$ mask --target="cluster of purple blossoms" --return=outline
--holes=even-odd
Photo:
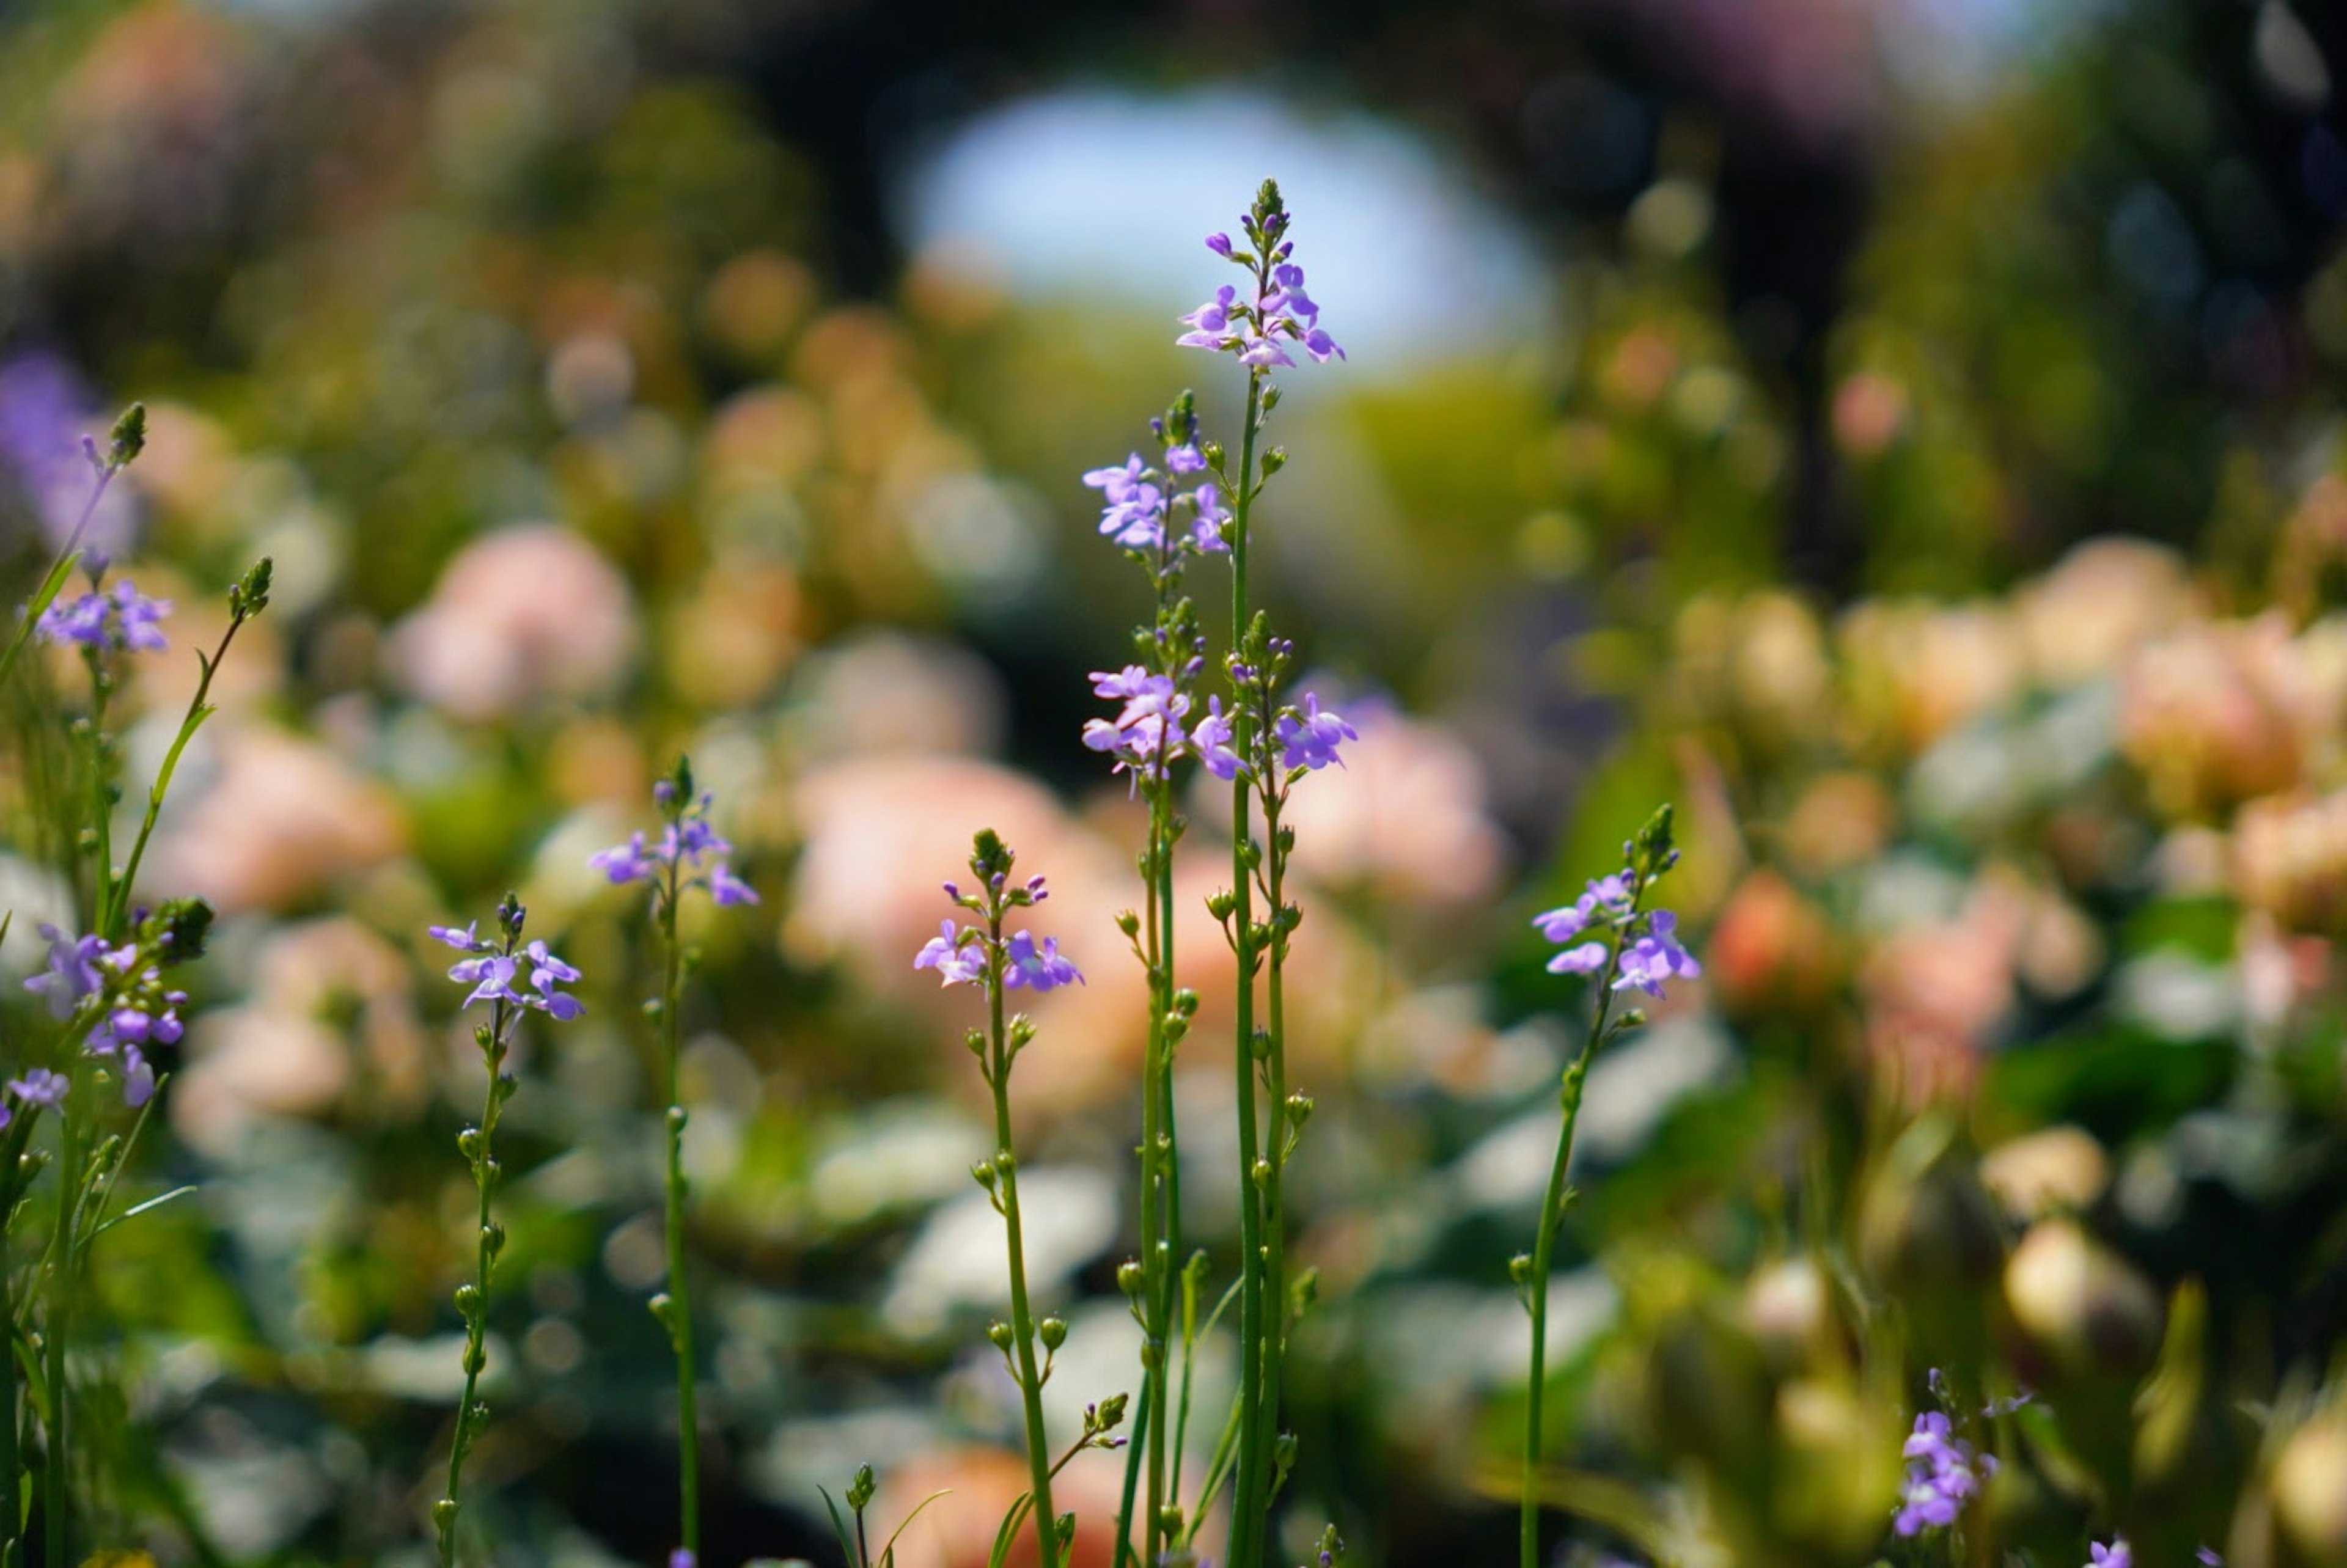
[[[1145,465],[1138,453],[1130,454],[1124,465],[1087,471],[1082,483],[1102,492],[1104,505],[1098,530],[1125,550],[1161,552],[1167,548],[1169,518],[1187,517],[1187,533],[1175,532],[1176,546],[1205,553],[1228,551],[1221,530],[1232,516],[1214,480],[1207,480],[1184,492],[1177,487],[1181,477],[1206,472],[1207,461],[1194,444],[1185,443],[1167,449],[1163,471]]]
[[[438,925],[427,927],[431,937],[466,955],[448,970],[448,979],[473,987],[464,1004],[499,1000],[544,1012],[557,1021],[574,1020],[585,1010],[577,999],[554,989],[580,979],[580,972],[550,952],[544,941],[535,940],[509,954],[491,940],[478,937],[477,920],[461,928]],[[524,965],[529,969],[526,990],[515,987]]]
[[[1001,943],[1005,989],[1028,989],[1041,994],[1071,983],[1083,983],[1083,977],[1072,961],[1061,954],[1056,938],[1036,938],[1023,928]],[[943,986],[981,982],[987,978],[989,939],[984,932],[947,918],[940,922],[939,934],[917,950],[913,968],[937,970]],[[1026,903],[1040,903],[1049,897],[1043,876],[1036,876],[1025,884]],[[957,884],[944,884],[946,895],[958,905],[965,902]]]
[[[1284,345],[1296,343],[1319,364],[1347,355],[1318,323],[1319,307],[1306,294],[1304,270],[1290,260],[1294,242],[1279,238],[1288,220],[1284,210],[1270,217],[1271,266],[1253,302],[1241,302],[1235,285],[1222,285],[1209,302],[1179,319],[1191,330],[1176,337],[1176,344],[1236,354],[1241,362],[1256,370],[1296,364]],[[1206,247],[1226,259],[1251,265],[1252,259],[1235,251],[1227,234],[1217,232],[1205,237]]]
[[[1997,1461],[1993,1456],[1977,1454],[1972,1443],[1953,1436],[1949,1418],[1940,1411],[1920,1413],[1901,1451],[1908,1465],[1901,1503],[1892,1525],[1901,1538],[1911,1538],[1925,1529],[1952,1525],[1964,1501],[1979,1492],[1982,1483],[1995,1472]],[[2096,1547],[2096,1563],[2106,1562],[2102,1548]],[[2124,1554],[2116,1561],[2127,1568]]]
[[[64,1075],[45,1068],[33,1068],[22,1078],[9,1080],[5,1086],[7,1093],[19,1103],[54,1109],[62,1103],[69,1086],[69,1080]],[[0,1128],[5,1128],[13,1119],[13,1107],[0,1100]]]
[[[1137,663],[1115,671],[1091,671],[1096,696],[1125,703],[1116,719],[1094,719],[1086,723],[1081,736],[1087,748],[1116,757],[1116,771],[1133,770],[1137,777],[1162,778],[1171,759],[1184,753],[1188,737],[1181,723],[1191,709],[1191,698],[1178,690],[1174,677],[1152,674]]]
[[[55,602],[36,621],[35,635],[53,645],[77,644],[97,651],[161,651],[168,645],[159,622],[171,609],[169,602],[144,597],[128,579],[118,581],[110,592],[94,589],[69,603]]]
[[[177,1044],[184,1031],[177,1009],[188,1000],[185,991],[166,988],[159,965],[140,966],[140,952],[134,943],[112,948],[96,933],[72,938],[46,922],[38,928],[51,948],[45,969],[24,982],[26,989],[45,996],[51,1016],[61,1020],[74,1016],[92,997],[100,998],[104,1011],[84,1040],[84,1050],[92,1057],[120,1060],[126,1102],[142,1106],[153,1093],[156,1079],[143,1048]],[[24,1095],[28,1102],[52,1103]]]
[[[1307,692],[1302,708],[1283,707],[1273,720],[1271,741],[1278,754],[1278,765],[1292,774],[1320,769],[1331,764],[1344,766],[1338,749],[1343,743],[1359,740],[1358,729],[1334,712],[1321,709],[1316,693]],[[1197,723],[1191,734],[1192,746],[1208,773],[1226,782],[1255,774],[1254,766],[1235,749],[1232,716],[1224,712],[1219,698],[1209,698],[1208,714]]]
[[[1605,942],[1594,938],[1574,942],[1588,930],[1635,920],[1633,890],[1626,876],[1618,873],[1591,881],[1576,902],[1538,915],[1532,923],[1549,942],[1572,945],[1553,956],[1546,965],[1549,973],[1594,975],[1604,969],[1609,954]],[[1665,908],[1645,916],[1623,952],[1613,989],[1636,988],[1658,999],[1667,979],[1700,978],[1702,966],[1676,938],[1676,915]]]
[[[682,867],[679,888],[704,886],[718,906],[757,904],[759,896],[749,885],[733,875],[726,859],[733,848],[706,821],[714,796],[705,791],[681,811],[676,810],[678,792],[674,783],[664,778],[654,785],[655,801],[671,817],[657,845],[649,844],[643,832],[632,833],[628,843],[593,855],[588,863],[615,885],[650,880],[665,894],[669,870]]]

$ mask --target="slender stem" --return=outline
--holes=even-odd
[[[56,1227],[50,1254],[49,1297],[44,1337],[46,1439],[42,1489],[46,1559],[49,1568],[66,1568],[69,1561],[68,1483],[69,1434],[67,1355],[74,1273],[72,1266],[73,1223],[77,1199],[79,1153],[73,1117],[61,1115]]]
[[[1545,1335],[1549,1286],[1555,1238],[1570,1200],[1566,1184],[1575,1131],[1589,1065],[1606,1031],[1614,994],[1612,981],[1619,961],[1625,918],[1608,937],[1608,960],[1594,979],[1597,990],[1594,1025],[1580,1052],[1563,1075],[1561,1096],[1563,1116],[1560,1137],[1542,1203],[1533,1250],[1529,1286],[1532,1328],[1520,1524],[1520,1568],[1539,1568],[1539,1493],[1536,1482],[1542,1453],[1545,1375]]]
[[[685,1210],[687,1185],[682,1164],[682,1138],[688,1116],[681,1102],[680,1029],[682,957],[677,937],[677,911],[681,887],[680,858],[671,856],[667,865],[659,913],[665,952],[661,1015],[667,1095],[666,1127],[665,1210],[668,1278],[665,1319],[677,1362],[680,1481],[680,1544],[698,1561],[700,1547],[700,1505],[695,1356],[686,1251]]]
[[[476,1270],[473,1304],[466,1310],[466,1343],[463,1362],[465,1380],[449,1459],[447,1481],[441,1509],[436,1511],[440,1560],[444,1568],[455,1568],[462,1467],[477,1435],[477,1387],[486,1364],[486,1327],[487,1297],[497,1249],[492,1219],[492,1198],[499,1172],[493,1156],[493,1137],[503,1102],[499,1081],[506,1050],[506,1038],[514,1016],[503,999],[493,1001],[490,1029],[484,1057],[488,1079],[477,1143],[469,1156],[477,1194]]]
[[[1272,924],[1266,974],[1267,1104],[1269,1120],[1264,1138],[1264,1177],[1262,1187],[1265,1314],[1261,1378],[1264,1389],[1257,1461],[1266,1466],[1264,1502],[1267,1509],[1273,1501],[1269,1472],[1276,1450],[1287,1309],[1284,1260],[1284,1211],[1283,1181],[1287,1130],[1283,972],[1288,941],[1283,921],[1285,856],[1279,846],[1281,796],[1267,779],[1264,794],[1267,917]]]
[[[1010,1122],[1008,1081],[1011,1064],[1004,1015],[1004,955],[1000,903],[989,892],[988,985],[989,1011],[989,1081],[995,1109],[999,1195],[1006,1225],[1012,1337],[1023,1400],[1032,1499],[1041,1568],[1060,1568],[1061,1561],[1051,1491],[1051,1467],[1040,1397],[1041,1379],[1034,1352],[1036,1335],[1030,1302],[1023,1255],[1023,1234],[1017,1189],[1017,1164]]]
[[[69,535],[49,564],[41,583],[51,600],[54,597],[55,586],[61,583],[77,552],[80,538],[121,465],[108,463],[100,467],[91,493]],[[5,649],[0,651],[0,682],[4,682],[31,635],[40,611],[47,607],[39,596],[28,606]]]
[[[0,1359],[6,1362],[5,1393],[0,1397],[0,1562],[21,1562],[21,1508],[19,1503],[22,1460],[18,1437],[19,1378],[15,1356],[0,1344]],[[0,1234],[0,1333],[13,1338],[16,1331],[12,1262],[4,1234]]]
[[[201,671],[199,684],[180,727],[151,785],[142,820],[121,876],[111,882],[109,900],[101,907],[100,932],[111,938],[119,935],[118,926],[128,914],[131,888],[181,755],[212,710],[208,705],[209,687],[246,616],[241,613],[234,616],[211,657],[203,659],[199,650]],[[102,863],[101,876],[110,875],[108,866]]]
[[[1236,1480],[1226,1557],[1228,1568],[1256,1568],[1262,1537],[1264,1455],[1260,1454],[1265,1266],[1256,1165],[1260,1158],[1255,1087],[1254,996],[1255,962],[1250,856],[1252,786],[1243,772],[1233,784],[1234,930],[1236,948],[1235,1088],[1238,1131],[1241,1252],[1240,1422]],[[1251,504],[1263,386],[1261,372],[1250,369],[1239,472],[1233,499],[1232,560],[1234,646],[1245,637],[1247,624],[1246,579]],[[1243,701],[1236,701],[1234,743],[1242,756],[1247,754],[1252,720]]]

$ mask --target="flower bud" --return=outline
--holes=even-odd
[[[455,1293],[455,1304],[462,1316],[470,1318],[480,1309],[482,1296],[477,1285],[466,1283],[458,1287]]]
[[[1067,1337],[1068,1328],[1064,1319],[1054,1316],[1046,1316],[1037,1325],[1038,1335],[1046,1351],[1055,1351],[1063,1345]]]
[[[1119,1392],[1102,1401],[1099,1407],[1095,1430],[1103,1432],[1112,1430],[1122,1422],[1129,1402],[1128,1394]]]
[[[1009,1352],[1013,1341],[1013,1332],[1010,1325],[1007,1322],[998,1319],[989,1324],[986,1331],[988,1339],[997,1349]]]
[[[1119,1289],[1129,1297],[1137,1299],[1145,1286],[1145,1269],[1138,1260],[1128,1259],[1117,1266],[1116,1279]]]
[[[852,1509],[860,1512],[869,1504],[876,1491],[876,1479],[873,1465],[866,1462],[858,1465],[846,1492],[847,1500]]]

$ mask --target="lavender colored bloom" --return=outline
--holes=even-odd
[[[939,936],[929,940],[915,956],[914,968],[936,968],[943,986],[976,982],[985,975],[984,957],[976,934],[961,930],[951,918],[941,921]]]
[[[1182,752],[1186,736],[1180,721],[1189,712],[1191,699],[1178,691],[1172,677],[1151,674],[1143,666],[1130,665],[1118,671],[1092,671],[1096,695],[1126,702],[1117,718],[1088,721],[1081,735],[1086,747],[1118,758],[1116,771],[1133,770],[1136,775],[1160,776],[1167,762]]]
[[[2132,1550],[2123,1538],[2116,1537],[2107,1546],[2101,1543],[2090,1543],[2090,1557],[2088,1568],[2132,1568]]]
[[[116,584],[110,593],[93,590],[70,602],[54,602],[36,622],[35,636],[53,645],[80,644],[94,650],[160,651],[169,645],[159,628],[159,619],[172,609],[169,603],[142,596],[127,578]]]
[[[1282,748],[1281,765],[1290,769],[1302,768],[1316,771],[1331,764],[1343,765],[1337,749],[1343,742],[1358,740],[1358,733],[1337,713],[1321,712],[1316,693],[1306,692],[1304,711],[1284,710],[1274,723],[1274,740]]]
[[[98,991],[105,983],[97,965],[112,956],[101,938],[94,934],[69,938],[54,925],[44,922],[39,927],[40,935],[51,944],[46,969],[24,981],[26,989],[45,996],[51,1017],[61,1020],[70,1017],[84,999]]]
[[[69,1079],[46,1068],[33,1068],[23,1078],[7,1081],[6,1090],[23,1103],[55,1108],[62,1102],[69,1087]]]
[[[1282,241],[1272,251],[1273,268],[1252,303],[1241,303],[1234,285],[1220,286],[1214,298],[1180,320],[1192,330],[1176,337],[1176,344],[1236,354],[1242,363],[1257,369],[1294,366],[1285,344],[1298,343],[1319,363],[1346,356],[1342,349],[1318,323],[1320,308],[1306,291],[1304,270],[1290,260],[1292,241]],[[1226,235],[1208,236],[1208,247],[1229,259],[1232,255]]]
[[[1219,287],[1212,300],[1179,319],[1193,330],[1176,338],[1177,345],[1206,348],[1218,352],[1237,343],[1239,335],[1229,331],[1233,313],[1245,309],[1236,305],[1235,286],[1226,284]]]
[[[1194,444],[1185,443],[1171,447],[1166,454],[1166,469],[1169,474],[1179,475],[1205,472],[1208,466],[1204,456]]]
[[[555,988],[579,980],[580,972],[550,951],[544,940],[532,940],[516,953],[507,954],[491,941],[478,938],[471,925],[462,929],[442,926],[427,927],[433,937],[470,955],[449,968],[448,979],[473,988],[462,1005],[501,1002],[541,1011],[555,1020],[565,1021],[580,1017],[584,1009],[579,999]]]
[[[1669,910],[1655,910],[1650,917],[1647,934],[1641,936],[1622,958],[1620,974],[1614,984],[1616,990],[1635,985],[1655,998],[1663,996],[1663,981],[1674,978],[1696,979],[1703,973],[1700,965],[1675,938],[1676,916]]]
[[[1224,712],[1218,697],[1209,697],[1207,716],[1199,721],[1192,730],[1191,743],[1208,773],[1224,781],[1235,781],[1242,768],[1242,761],[1233,747],[1234,731],[1229,716]]]
[[[759,903],[755,890],[733,873],[727,860],[733,847],[706,819],[714,796],[706,791],[665,825],[658,844],[650,844],[642,832],[632,833],[627,842],[590,856],[587,863],[615,885],[651,880],[665,897],[667,875],[672,867],[681,871],[677,888],[703,887],[720,906]],[[666,811],[674,805],[675,787],[669,780],[655,784],[655,800]]]
[[[1607,949],[1604,942],[1592,940],[1565,949],[1553,956],[1545,966],[1549,973],[1593,975],[1604,968],[1607,958]]]
[[[1225,258],[1231,257],[1234,249],[1232,241],[1226,233],[1217,231],[1205,237],[1204,242],[1207,249]]]
[[[46,537],[53,547],[63,545],[87,506],[95,478],[84,429],[94,415],[90,390],[70,365],[50,354],[30,354],[0,364],[0,484],[19,489],[39,516]],[[119,487],[110,489],[91,517],[83,535],[83,544],[119,555],[131,538],[134,506],[130,494]]]
[[[669,1568],[697,1568],[697,1561],[694,1553],[690,1549],[680,1547],[673,1550],[669,1560]]]
[[[1218,485],[1209,481],[1199,485],[1190,497],[1194,509],[1191,543],[1201,553],[1227,553],[1229,548],[1221,532],[1222,527],[1231,520],[1231,510],[1223,504]]]
[[[1030,933],[1023,930],[1010,937],[1005,948],[1005,984],[1010,988],[1029,988],[1040,994],[1070,983],[1082,983],[1083,978],[1072,962],[1060,955],[1056,938],[1047,938],[1039,946]]]
[[[2224,1568],[2223,1559],[2212,1549],[2204,1544],[2196,1549],[2195,1561],[2205,1568]]]
[[[1908,1467],[1900,1505],[1893,1521],[1895,1533],[1910,1539],[1928,1528],[1944,1527],[1953,1522],[1963,1502],[1979,1492],[1982,1481],[1995,1472],[1994,1457],[1977,1455],[1971,1442],[1953,1436],[1950,1420],[1942,1412],[1920,1413],[1901,1451]]]

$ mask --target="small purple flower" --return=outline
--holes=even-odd
[[[2101,1543],[2090,1543],[2090,1557],[2088,1568],[2132,1568],[2132,1550],[2123,1538],[2116,1537],[2107,1546]]]
[[[541,1011],[558,1022],[579,1018],[585,1009],[577,999],[555,988],[579,980],[581,973],[550,951],[544,940],[532,940],[515,954],[504,953],[495,943],[476,935],[477,922],[464,928],[441,926],[427,927],[433,937],[470,955],[449,968],[448,979],[473,988],[462,1005],[501,1002]],[[529,969],[526,979],[521,975],[524,965]]]
[[[1553,956],[1545,966],[1548,973],[1594,975],[1603,969],[1607,960],[1607,948],[1604,942],[1593,940],[1563,950]]]
[[[1213,300],[1179,319],[1193,330],[1176,338],[1177,345],[1201,347],[1219,351],[1238,342],[1238,337],[1228,329],[1234,311],[1244,311],[1235,303],[1236,289],[1225,283],[1218,288]]]
[[[1953,1436],[1950,1420],[1942,1412],[1920,1413],[1901,1451],[1908,1464],[1900,1507],[1893,1518],[1894,1531],[1902,1537],[1913,1537],[1925,1529],[1952,1524],[1964,1501],[1978,1493],[1982,1481],[1996,1471],[1994,1457],[1977,1455],[1971,1442]]]
[[[22,1103],[55,1108],[62,1102],[69,1087],[69,1079],[47,1068],[33,1068],[23,1078],[8,1080],[5,1089]]]
[[[915,955],[914,968],[935,968],[939,975],[942,986],[977,982],[986,974],[983,950],[976,933],[961,930],[951,918],[941,921],[939,936],[931,939]]]
[[[1022,930],[1010,938],[1005,947],[1006,985],[1010,988],[1024,987],[1041,993],[1070,983],[1082,983],[1083,978],[1072,962],[1060,955],[1056,938],[1046,938],[1039,947],[1030,933]]]
[[[46,969],[24,981],[26,989],[45,996],[51,1017],[61,1020],[70,1017],[85,999],[101,989],[105,980],[97,965],[112,957],[101,938],[94,934],[69,938],[54,925],[43,922],[38,928],[41,936],[51,944]]]
[[[2204,1544],[2196,1549],[2195,1561],[2204,1568],[2224,1568],[2223,1559],[2212,1549]]]
[[[1233,747],[1234,731],[1229,716],[1223,712],[1219,697],[1209,697],[1207,716],[1198,722],[1191,733],[1191,743],[1209,774],[1226,782],[1235,780],[1242,767],[1242,760]]]
[[[1233,242],[1225,232],[1217,231],[1205,237],[1204,243],[1209,250],[1225,258],[1229,258],[1233,252]]]
[[[1181,475],[1205,472],[1208,466],[1203,454],[1194,444],[1185,443],[1171,447],[1166,454],[1166,469],[1170,475]]]
[[[707,820],[714,797],[707,791],[681,811],[675,811],[676,785],[664,778],[654,786],[655,800],[664,813],[673,813],[656,845],[649,844],[641,832],[633,833],[626,843],[591,855],[587,863],[615,885],[650,880],[662,899],[668,896],[667,879],[671,867],[679,871],[678,890],[698,886],[709,890],[713,901],[722,906],[759,903],[755,890],[733,873],[727,860],[733,847]]]
[[[678,1547],[671,1552],[669,1561],[669,1568],[697,1568],[697,1560],[693,1552],[684,1547]]]
[[[1221,531],[1224,525],[1231,521],[1232,512],[1223,503],[1218,485],[1209,481],[1199,485],[1189,497],[1194,507],[1191,543],[1201,553],[1227,553],[1229,547]]]
[[[110,593],[93,590],[70,602],[54,602],[36,622],[35,636],[53,645],[78,644],[94,650],[162,651],[168,643],[159,628],[159,619],[172,609],[169,602],[143,597],[128,579],[117,583]]]
[[[1700,965],[1675,938],[1676,916],[1669,910],[1655,910],[1649,917],[1648,929],[1623,957],[1614,989],[1635,986],[1654,998],[1663,996],[1662,982],[1673,978],[1696,979],[1703,973]]]
[[[1125,702],[1117,718],[1089,720],[1081,734],[1086,747],[1118,758],[1115,771],[1133,770],[1137,776],[1159,777],[1168,761],[1182,753],[1186,737],[1181,722],[1190,710],[1191,698],[1178,691],[1173,677],[1151,674],[1143,665],[1129,665],[1117,671],[1092,671],[1095,695]]]
[[[1281,762],[1284,768],[1317,770],[1332,764],[1342,765],[1337,748],[1343,742],[1358,740],[1358,731],[1335,712],[1322,712],[1316,694],[1307,692],[1304,711],[1284,710],[1274,723],[1274,740],[1282,748]]]

